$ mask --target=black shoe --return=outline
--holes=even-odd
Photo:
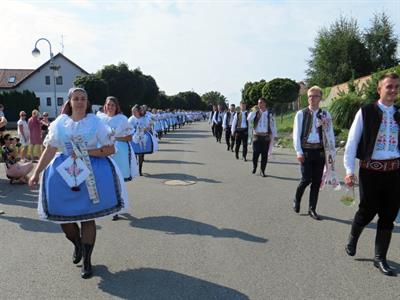
[[[252,173],[253,174],[257,173],[256,172],[256,168],[253,168]]]
[[[245,157],[243,157],[243,159],[246,163],[247,162],[247,158]]]
[[[398,276],[388,264],[386,260],[386,256],[389,246],[391,238],[392,232],[391,230],[386,230],[378,229],[376,235],[375,245],[375,249],[374,266],[378,268],[384,275],[391,276]]]
[[[314,219],[317,220],[322,220],[322,218],[318,215],[314,209],[310,209],[308,212],[309,216]]]
[[[81,277],[85,279],[89,278],[92,276],[91,253],[92,255],[93,245],[85,244],[83,244],[83,245],[83,262],[81,272]]]
[[[236,159],[240,159],[239,158],[238,154],[235,154]]]
[[[81,261],[82,257],[82,247],[81,240],[79,237],[74,243],[74,250],[72,260],[74,264],[78,264]]]
[[[266,172],[261,170],[260,172],[260,176],[262,177],[266,177],[268,176],[264,173]]]
[[[113,216],[112,220],[115,221],[119,219],[119,215],[117,214]]]
[[[298,200],[297,202],[295,198],[293,201],[293,209],[295,213],[299,213],[300,211],[300,203]]]
[[[129,178],[124,178],[124,182],[127,182],[132,180],[132,177],[127,177]]]
[[[354,256],[356,253],[356,251],[358,240],[363,230],[363,227],[353,223],[352,226],[351,231],[349,235],[348,242],[345,247],[345,249],[346,253],[350,256]]]
[[[228,145],[227,150],[228,151],[230,151],[230,147]]]
[[[234,150],[235,149],[231,148],[231,152],[234,152]]]

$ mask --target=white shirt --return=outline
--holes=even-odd
[[[131,135],[133,129],[132,125],[128,122],[128,118],[124,115],[122,113],[114,115],[115,116],[109,117],[108,115],[104,114],[98,114],[97,112],[97,117],[99,117],[105,125],[109,126],[112,130],[114,137],[123,137]]]
[[[269,112],[270,111],[266,110],[262,113],[260,110],[261,116],[256,127],[254,128],[254,132],[259,133],[268,133],[268,126],[269,122],[268,117]],[[271,128],[271,134],[274,136],[278,135],[277,134],[275,120],[272,116],[272,113],[271,115],[271,120],[270,124]],[[256,112],[251,112],[248,117],[248,121],[250,122],[254,120],[256,116]]]
[[[394,105],[386,106],[379,100],[378,103],[378,107],[383,111],[382,121],[377,136],[374,149],[372,154],[371,159],[376,160],[386,160],[398,158],[400,157],[400,153],[398,149],[398,131],[399,129],[397,124],[393,118],[395,111]],[[344,155],[344,165],[346,170],[346,174],[355,174],[355,162],[358,145],[362,136],[363,126],[363,120],[361,108],[357,113],[350,129]]]
[[[17,123],[17,131],[19,138],[23,140],[25,142],[29,142],[30,133],[28,124],[26,120],[19,119]],[[23,133],[22,133],[20,129],[20,125],[22,125]],[[26,137],[26,141],[25,139]]]
[[[247,111],[241,111],[237,113],[236,113],[233,119],[232,124],[232,135],[234,134],[237,128],[238,118],[238,114],[241,114],[242,116],[241,121],[240,128],[247,128],[247,124],[246,115]]]
[[[220,111],[218,112],[215,112],[213,118],[213,123],[215,124],[222,123],[224,114],[225,113]],[[217,113],[218,113],[218,121],[217,118]]]
[[[227,126],[232,126],[233,119],[235,114],[235,112],[228,111],[230,112],[229,124],[228,122],[228,125],[226,121],[227,119],[228,113],[225,113],[223,117],[223,129],[226,129]]]
[[[294,120],[293,135],[293,144],[296,152],[298,156],[299,156],[303,155],[303,151],[301,145],[301,135],[303,119],[303,111],[301,110],[296,113],[296,115]],[[318,131],[318,126],[317,113],[319,109],[315,110],[316,111],[311,110],[312,116],[312,122],[311,131],[307,140],[307,143],[313,144],[317,144],[321,143]],[[326,113],[327,118],[331,119],[331,114],[330,116],[329,112],[325,111]],[[333,126],[331,129],[333,133]]]

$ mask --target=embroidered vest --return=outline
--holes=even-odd
[[[303,118],[301,136],[301,146],[305,148],[307,148],[307,141],[311,132],[313,123],[313,119],[312,112],[308,107],[302,110],[303,114]],[[323,147],[322,127],[318,127],[318,133],[320,141],[320,146]],[[320,109],[317,112],[317,118],[321,118],[322,116],[326,116],[326,112]]]
[[[256,114],[254,121],[254,132],[256,128],[257,128],[259,120],[261,119],[262,113],[263,112],[257,111]],[[270,136],[271,134],[271,115],[272,115],[270,110],[268,110],[268,123],[267,132]]]
[[[376,102],[374,103],[365,105],[361,108],[363,121],[363,129],[359,144],[358,144],[356,157],[362,161],[368,161],[371,159],[375,146],[376,140],[378,133],[383,117],[383,113]],[[394,106],[395,110],[393,117],[397,124],[400,126],[400,114],[398,110],[399,108],[398,106]],[[397,146],[400,151],[400,129],[398,132],[398,142]]]
[[[242,129],[241,125],[242,123],[242,111],[241,111],[237,113],[237,126],[235,126],[239,129]],[[247,129],[248,127],[248,123],[247,119],[248,113],[246,110],[245,115],[246,123]]]

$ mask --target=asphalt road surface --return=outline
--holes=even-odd
[[[293,151],[277,149],[267,167],[267,178],[251,174],[251,161],[235,160],[233,153],[226,151],[226,144],[216,143],[210,132],[208,123],[194,123],[168,135],[160,144],[160,152],[145,156],[144,175],[127,184],[131,205],[128,214],[123,215],[119,221],[103,220],[97,222],[98,230],[96,245],[93,254],[94,276],[87,280],[80,279],[80,268],[72,264],[71,257],[73,247],[56,224],[40,221],[36,211],[38,191],[19,185],[9,185],[4,174],[4,167],[0,167],[0,206],[5,212],[0,218],[1,245],[0,250],[0,299],[108,299],[113,298],[138,299],[400,299],[400,277],[385,277],[372,264],[376,223],[372,223],[364,232],[360,239],[357,255],[352,258],[345,254],[344,247],[356,207],[346,207],[338,200],[343,193],[328,189],[321,192],[317,209],[324,220],[316,221],[307,216],[308,189],[305,194],[299,216],[292,211],[291,204],[300,173]],[[400,271],[400,228],[396,226],[388,256],[388,261]],[[172,179],[192,184],[186,186],[166,185]],[[337,164],[339,174],[343,176],[342,159],[339,155]]]

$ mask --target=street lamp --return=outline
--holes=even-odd
[[[50,52],[50,68],[53,72],[53,84],[54,94],[55,114],[55,119],[57,116],[57,106],[56,87],[56,77],[59,76],[58,70],[60,69],[60,66],[55,64],[54,61],[54,56],[52,50],[51,44],[49,40],[45,38],[40,38],[36,41],[34,49],[32,50],[32,54],[34,57],[38,57],[40,55],[40,51],[37,47],[38,42],[42,41],[43,40],[47,42],[49,46]]]

